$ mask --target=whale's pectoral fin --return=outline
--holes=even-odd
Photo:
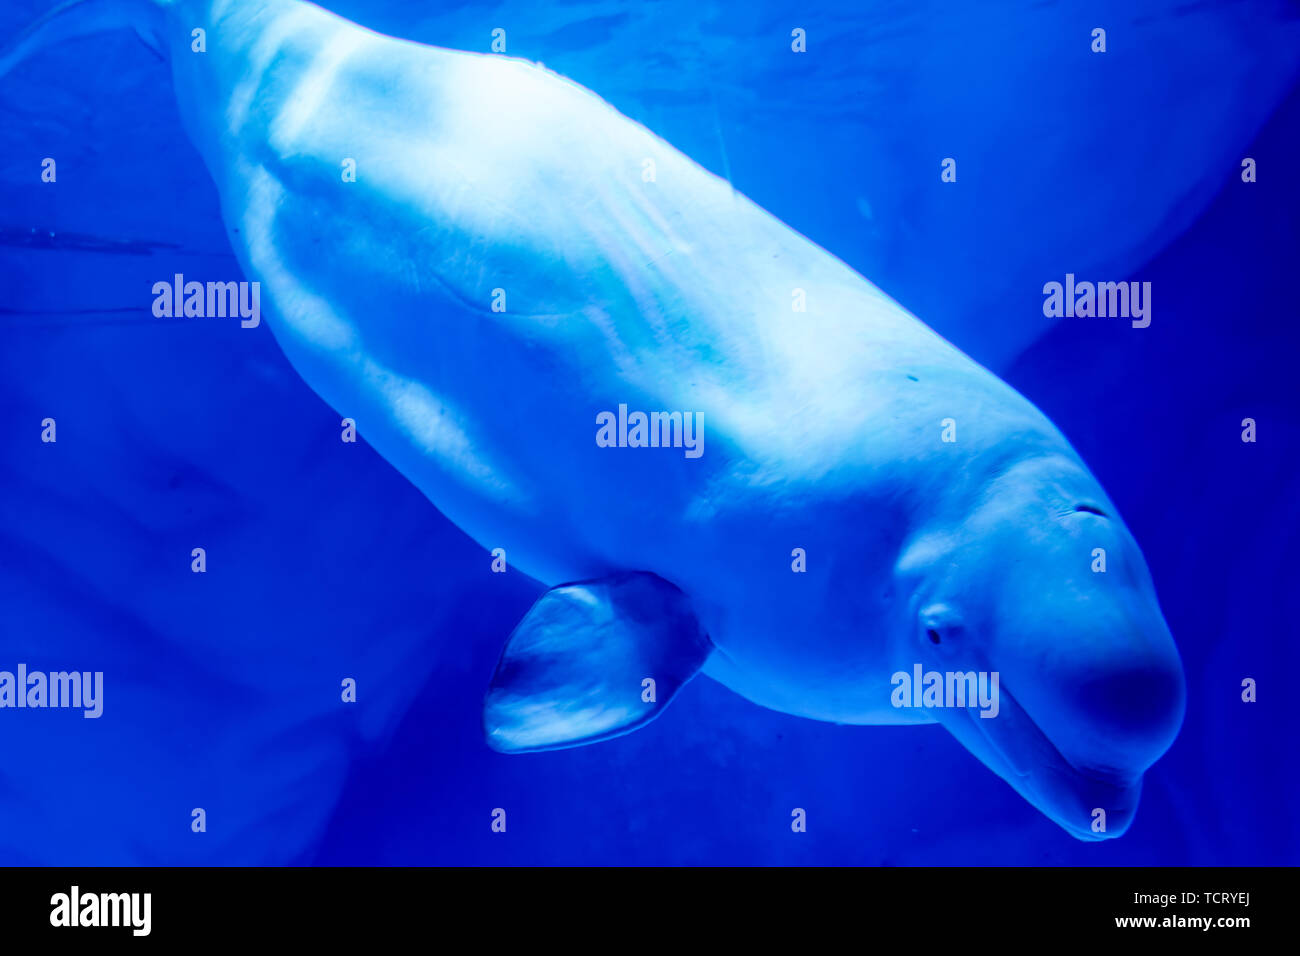
[[[484,729],[488,743],[496,750],[513,753],[577,746],[624,734],[652,720],[702,665],[713,649],[682,591],[656,575],[639,572],[556,587],[542,596],[508,638],[484,702]]]

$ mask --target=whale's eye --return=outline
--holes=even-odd
[[[936,653],[947,653],[949,649],[960,648],[963,636],[963,621],[959,613],[947,604],[942,602],[936,602],[921,609],[913,639],[923,646],[926,641],[933,646],[941,646],[945,649]]]
[[[1089,513],[1104,517],[1108,516],[1100,509],[1092,505],[1086,504],[1079,504],[1075,506],[1075,511]]]

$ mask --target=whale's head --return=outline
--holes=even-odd
[[[976,495],[912,537],[900,556],[899,573],[908,590],[907,622],[896,659],[902,669],[918,675],[943,675],[945,697],[930,693],[928,709],[960,742],[1046,815],[1080,840],[1102,840],[1123,834],[1135,814],[1144,771],[1169,748],[1182,722],[1185,690],[1180,658],[1156,599],[1151,578],[1139,548],[1094,479],[1080,463],[1061,457],[1030,459],[998,472]],[[957,692],[983,677],[986,697],[963,705]]]

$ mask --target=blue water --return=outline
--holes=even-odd
[[[1300,186],[1290,165],[1300,149],[1300,22],[1293,4],[1196,4],[1006,5],[999,14],[904,2],[811,15],[798,3],[507,3],[482,7],[348,1],[326,6],[381,31],[461,49],[486,50],[494,27],[507,29],[508,48],[585,84],[853,266],[1035,401],[1066,433],[1105,486],[1144,550],[1187,671],[1189,707],[1181,736],[1149,773],[1136,822],[1122,839],[1083,845],[1061,832],[938,728],[837,727],[765,711],[700,677],[647,729],[594,747],[525,756],[499,756],[481,742],[480,703],[503,640],[542,589],[520,574],[489,574],[489,558],[368,447],[338,442],[338,417],[294,374],[265,327],[152,318],[148,288],[175,273],[236,279],[212,184],[181,128],[165,67],[128,34],[81,39],[35,58],[0,87],[0,665],[105,671],[105,714],[0,711],[0,863],[480,863],[1251,864],[1300,862],[1293,675],[1300,672],[1292,598],[1300,565],[1295,264],[1300,242]],[[1041,285],[1066,274],[1153,282],[1152,326],[1042,316]],[[0,37],[34,18],[46,5],[24,0],[0,8]],[[939,186],[939,159],[958,158],[958,183]],[[1090,53],[1089,31],[1108,25],[1108,53]],[[339,704],[340,678],[357,679],[358,704]],[[57,184],[39,182],[41,158],[58,159]],[[190,549],[207,548],[208,573],[190,573]],[[808,30],[808,53],[789,51],[793,26]],[[1241,157],[1258,160],[1259,182],[1240,181]],[[808,810],[808,832],[790,832],[791,807]],[[38,441],[43,418],[57,419],[58,443]],[[1257,419],[1259,441],[1239,441],[1242,418]],[[1240,701],[1245,677],[1259,681],[1258,703]],[[207,833],[191,832],[192,808],[207,810]],[[489,828],[496,807],[509,813],[505,835]]]

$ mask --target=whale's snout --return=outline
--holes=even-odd
[[[1001,474],[957,537],[920,536],[899,565],[924,569],[916,601],[918,617],[910,650],[939,675],[985,675],[997,698],[978,711],[934,694],[934,714],[966,747],[1051,819],[1080,840],[1105,840],[1122,834],[1134,819],[1145,772],[1167,751],[1182,725],[1186,686],[1181,661],[1138,546],[1109,507],[1088,503],[1103,498],[1076,469],[1051,461],[1029,463]]]
[[[1087,728],[1087,734],[1070,734],[1075,762],[1103,769],[1109,767],[1146,768],[1162,755],[1176,736],[1183,717],[1185,692],[1182,671],[1176,657],[1125,662],[1104,674],[1084,677],[1074,686],[1063,691],[1062,698],[1067,719],[1073,718],[1075,725]]]
[[[1141,794],[1143,777],[1140,773],[1129,777],[1117,776],[1103,770],[1053,767],[1046,767],[1032,784],[1039,790],[1038,801],[1048,815],[1072,835],[1081,840],[1098,841],[1119,837],[1127,831],[1134,819]]]
[[[1054,750],[1040,763],[1029,784],[1036,792],[1035,803],[1074,836],[1086,840],[1104,840],[1122,835],[1133,821],[1141,793],[1144,772],[1164,754],[1178,733],[1184,715],[1185,689],[1181,665],[1170,644],[1168,653],[1129,651],[1104,668],[1062,666],[1042,685],[1048,694],[1033,692],[1035,706],[1026,712]]]
[[[993,720],[986,733],[1023,779],[1007,778],[1049,816],[1079,839],[1096,840],[1117,837],[1127,829],[1135,815],[1144,772],[1166,752],[1180,730],[1185,708],[1185,680],[1176,647],[1153,596],[1142,590],[1105,590],[1108,584],[1086,592],[1076,580],[1063,590],[1043,592],[1047,598],[1030,616],[1005,614],[1000,633],[989,643],[990,665],[1001,671],[1005,721]]]
[[[1077,611],[1068,631],[1072,646],[1060,653],[1052,643],[1048,653],[1040,652],[1041,643],[1031,638],[1016,645],[1014,653],[999,655],[1005,684],[1015,689],[1019,702],[1068,763],[1101,778],[1129,778],[1145,771],[1168,749],[1181,727],[1185,706],[1185,685],[1181,662],[1161,614],[1153,607],[1136,616],[1126,608],[1116,608],[1113,614]]]
[[[1152,675],[1135,673],[1080,688],[1073,702],[1062,696],[1045,712],[1027,707],[1010,684],[1001,684],[996,714],[986,718],[974,709],[938,711],[937,716],[962,743],[1038,809],[1077,839],[1093,842],[1122,836],[1134,819],[1141,794],[1144,771],[1164,752],[1176,731],[1182,712],[1181,683],[1165,687],[1171,695],[1125,711],[1131,693],[1150,688],[1145,684],[1133,685],[1128,682]],[[1017,677],[1030,697],[1038,702],[1046,685],[1034,687],[1031,674]],[[1118,707],[1110,695],[1119,690],[1126,694]],[[1098,693],[1106,695],[1104,700],[1090,699]],[[1158,680],[1167,681],[1169,676],[1162,672]]]

